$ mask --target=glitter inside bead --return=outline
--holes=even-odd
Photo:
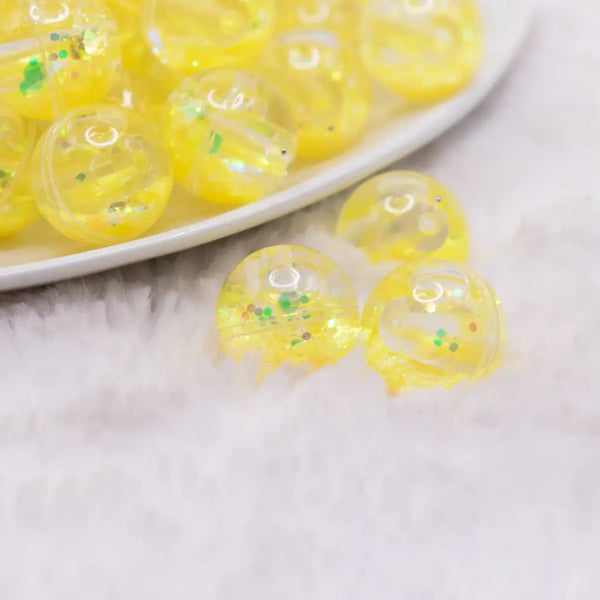
[[[297,140],[295,123],[291,109],[277,87],[262,77],[242,71],[227,68],[214,70],[187,78],[176,91],[171,94],[164,110],[164,129],[165,141],[174,165],[176,178],[182,185],[195,195],[209,201],[224,204],[245,204],[261,198],[273,191],[286,175],[296,153]]]
[[[107,245],[132,239],[147,231],[162,214],[169,199],[173,180],[169,162],[160,140],[160,134],[153,125],[132,111],[115,106],[82,107],[70,112],[51,126],[37,144],[31,171],[36,199],[41,213],[58,231],[73,239],[97,245]]]
[[[252,65],[272,34],[275,20],[275,0],[206,0],[191,2],[187,0],[147,0],[143,13],[143,31],[152,52],[162,63],[183,75],[189,75],[210,68],[225,66],[246,67]]]
[[[339,37],[348,41],[357,39],[358,25],[360,17],[360,0],[286,0],[278,3],[277,26],[278,31],[287,31],[295,29],[320,30],[325,30],[333,32]]]
[[[21,230],[35,219],[38,214],[33,198],[28,175],[29,163],[35,142],[35,126],[29,121],[21,117],[9,108],[0,106],[0,236],[10,235]]]
[[[349,352],[356,342],[360,327],[356,296],[351,281],[332,260],[317,252],[303,247],[282,245],[266,248],[249,256],[236,267],[227,278],[218,299],[216,320],[225,352],[239,359],[248,353],[258,353],[262,356],[263,372],[268,372],[287,362],[317,368],[340,359]]]
[[[483,34],[480,14],[475,0],[368,0],[363,9],[360,34],[363,58],[374,76],[388,88],[409,99],[419,101],[433,101],[447,97],[466,85],[473,77],[481,60]]]
[[[377,285],[367,302],[362,317],[362,325],[368,363],[386,379],[391,392],[420,387],[451,387],[460,382],[485,377],[499,366],[505,335],[504,318],[500,302],[493,289],[482,279],[457,263],[438,260],[424,260],[408,263],[392,272]]]
[[[337,234],[365,251],[373,261],[398,260],[411,260],[427,258],[440,258],[462,262],[467,258],[469,244],[469,237],[466,219],[461,206],[450,191],[438,181],[420,173],[404,171],[393,171],[372,178],[356,189],[347,201],[339,216],[337,224]]]
[[[298,30],[276,36],[270,43],[259,64],[261,72],[277,83],[293,108],[298,130],[298,157],[316,159],[330,156],[346,148],[359,138],[364,131],[371,104],[371,82],[353,45],[343,42],[331,32]]]
[[[76,2],[67,0],[7,0],[2,9],[0,33],[0,92],[2,103],[27,117],[39,119],[52,119],[73,107],[86,103],[101,101],[110,87],[120,60],[120,41],[116,24],[103,4],[97,0],[80,0]]]

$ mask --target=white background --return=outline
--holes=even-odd
[[[213,324],[214,301],[225,275],[245,254],[270,243],[297,242],[323,250],[354,275],[362,302],[387,265],[371,270],[361,255],[327,233],[341,202],[335,199],[251,233],[182,254],[95,277],[0,297],[0,599],[325,599],[597,599],[600,594],[600,290],[600,2],[596,0],[543,0],[532,34],[511,74],[488,101],[460,126],[400,166],[424,170],[446,182],[462,200],[471,223],[473,247],[470,265],[493,283],[505,303],[509,334],[506,366],[487,381],[449,392],[421,392],[389,399],[379,378],[366,368],[359,348],[336,366],[303,380],[292,372],[280,372],[257,391],[252,386],[252,365],[237,366],[219,358]]]

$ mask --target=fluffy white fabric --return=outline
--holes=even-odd
[[[354,275],[362,301],[379,275],[391,267],[369,268],[362,256],[327,233],[340,204],[339,198],[233,239],[171,257],[90,278],[0,297],[0,599],[178,600],[319,599],[597,599],[600,595],[600,572],[597,564],[600,535],[600,274],[598,266],[600,211],[598,164],[600,153],[600,4],[595,0],[545,0],[521,59],[490,101],[452,132],[401,165],[437,175],[462,197],[473,229],[472,266],[492,281],[505,303],[509,330],[507,365],[489,380],[450,392],[421,392],[388,399],[382,381],[365,366],[360,349],[338,364],[303,380],[291,371],[278,373],[256,391],[252,386],[252,364],[241,367],[219,357],[213,323],[214,300],[227,271],[250,251],[277,242],[296,242],[323,250]]]

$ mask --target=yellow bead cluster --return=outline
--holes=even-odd
[[[227,278],[217,302],[217,323],[225,353],[240,359],[248,353],[260,355],[263,375],[284,363],[311,365],[314,369],[342,358],[361,336],[368,364],[384,378],[392,394],[418,387],[451,387],[463,381],[472,381],[487,376],[500,365],[505,338],[504,317],[500,301],[491,286],[463,265],[468,249],[468,234],[461,206],[448,189],[435,179],[419,173],[398,171],[376,176],[362,185],[350,196],[340,214],[337,229],[338,234],[363,249],[373,261],[399,261],[400,265],[376,285],[366,303],[359,326],[356,297],[349,279],[326,257],[314,251],[295,246],[277,246],[254,253],[239,264]]]
[[[482,34],[476,0],[201,0],[8,0],[0,7],[0,134],[7,145],[0,165],[2,192],[0,235],[17,232],[31,220],[31,203],[15,199],[30,198],[24,188],[32,188],[39,211],[59,231],[85,243],[102,245],[121,242],[143,234],[159,219],[170,198],[169,176],[172,167],[175,181],[203,201],[234,206],[258,200],[281,188],[295,160],[324,160],[351,147],[365,133],[372,104],[372,84],[376,80],[411,100],[438,100],[466,85],[475,73],[481,56]],[[115,226],[114,203],[126,203]],[[31,161],[32,139],[44,133]],[[19,155],[19,181],[14,174],[15,150]],[[123,152],[133,163],[126,167]],[[138,212],[141,197],[145,212]]]

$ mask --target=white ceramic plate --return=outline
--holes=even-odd
[[[477,79],[469,88],[445,103],[414,112],[408,112],[401,101],[387,93],[379,92],[368,133],[361,143],[345,154],[327,162],[294,170],[286,184],[286,188],[271,196],[251,205],[225,212],[222,207],[201,205],[177,193],[160,223],[144,238],[111,247],[89,250],[56,234],[41,220],[16,238],[0,241],[0,291],[22,288],[84,275],[190,248],[245,230],[299,209],[352,185],[372,173],[420,148],[444,132],[466,115],[485,98],[504,73],[518,52],[527,31],[532,14],[533,0],[481,0],[487,30],[486,55]]]

